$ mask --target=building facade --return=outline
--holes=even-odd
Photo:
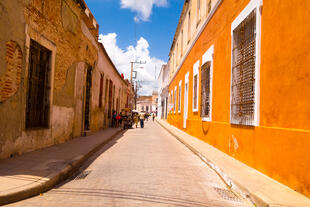
[[[129,85],[115,73],[115,69],[105,69],[105,65],[114,65],[100,60],[108,57],[102,46],[98,45],[98,24],[83,0],[76,1],[72,0],[46,1],[41,0],[31,1],[20,1],[2,0],[0,4],[0,113],[0,159],[10,157],[63,142],[73,138],[93,132],[105,127],[104,121],[106,116],[103,108],[106,99],[104,86],[106,78],[111,79],[113,84],[113,109],[117,110],[125,105],[126,96]],[[112,70],[110,75],[108,70]]]
[[[310,94],[310,57],[309,53],[310,45],[310,27],[308,21],[310,14],[304,10],[310,7],[310,2],[299,0],[293,2],[288,0],[282,1],[244,0],[237,1],[215,0],[186,0],[183,9],[170,51],[169,67],[168,122],[190,134],[212,145],[220,150],[299,192],[310,197],[309,157],[310,143],[310,96],[304,94]]]
[[[157,117],[163,119],[167,119],[168,109],[168,104],[169,78],[169,66],[166,64],[165,63],[162,67],[158,77],[159,88],[158,93],[158,112]]]
[[[152,94],[152,104],[151,113],[154,113],[157,117],[158,109],[158,93],[157,91],[153,91]]]
[[[122,109],[127,108],[132,108],[132,103],[133,91],[131,85],[128,80],[126,80],[120,75],[112,61],[108,55],[103,45],[99,42],[98,70],[96,77],[99,83],[101,83],[97,85],[97,91],[100,91],[95,98],[97,100],[96,105],[96,110],[94,110],[94,118],[92,119],[93,123],[97,125],[96,128],[105,128],[111,126],[112,122],[112,115],[114,110],[118,115]]]
[[[137,101],[136,108],[138,112],[143,112],[152,113],[152,96],[138,96]]]

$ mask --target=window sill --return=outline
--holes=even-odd
[[[198,109],[194,109],[191,111],[195,112],[198,112]]]
[[[40,126],[42,127],[33,127],[25,128],[24,130],[28,132],[34,132],[43,131],[41,132],[48,130],[50,130],[50,127],[46,127]]]
[[[178,114],[182,113],[180,112],[182,111],[178,111]]]
[[[211,118],[207,117],[203,117],[202,120],[204,122],[211,122]]]

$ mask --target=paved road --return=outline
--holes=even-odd
[[[155,207],[215,207],[219,206],[230,207],[240,207],[246,205],[242,201],[234,198],[227,191],[224,184],[214,171],[212,170],[195,155],[166,131],[153,121],[147,121],[144,129],[139,128],[127,130],[108,144],[96,154],[90,158],[80,170],[85,174],[90,173],[85,177],[70,179],[45,194],[12,204],[7,205],[11,207],[19,206],[28,207],[59,207],[87,207],[91,206],[110,207],[146,207],[150,206]]]

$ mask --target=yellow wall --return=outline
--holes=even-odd
[[[169,92],[182,81],[182,94],[181,101],[182,109],[180,114],[169,113],[168,122],[210,144],[239,160],[301,193],[310,196],[310,70],[310,27],[309,23],[310,13],[306,13],[306,8],[310,8],[310,1],[298,0],[294,1],[284,0],[263,1],[262,13],[261,40],[260,93],[259,126],[251,127],[230,124],[230,88],[231,56],[231,24],[249,2],[249,0],[224,0],[200,36],[175,77],[170,84]],[[192,89],[193,65],[198,60],[202,61],[202,55],[214,44],[212,108],[212,122],[201,122],[200,111],[192,113]],[[183,129],[184,76],[189,70],[189,115],[186,129]],[[238,143],[238,149],[234,149],[235,139]],[[199,91],[199,103],[201,97]]]

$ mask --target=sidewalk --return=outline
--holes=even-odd
[[[303,195],[274,180],[224,153],[212,146],[200,140],[169,124],[165,121],[157,119],[157,122],[170,133],[189,148],[214,170],[216,171],[218,175],[222,178],[227,185],[231,186],[232,190],[236,193],[251,200],[256,206],[269,207],[310,207],[310,199]]]
[[[54,186],[67,178],[79,168],[83,163],[88,158],[105,144],[116,136],[121,130],[113,128],[109,128],[87,137],[81,137],[75,138],[65,143],[53,146],[32,152],[26,153],[20,156],[3,160],[0,160],[0,205],[11,203],[17,201],[33,196],[37,195],[50,189]]]

